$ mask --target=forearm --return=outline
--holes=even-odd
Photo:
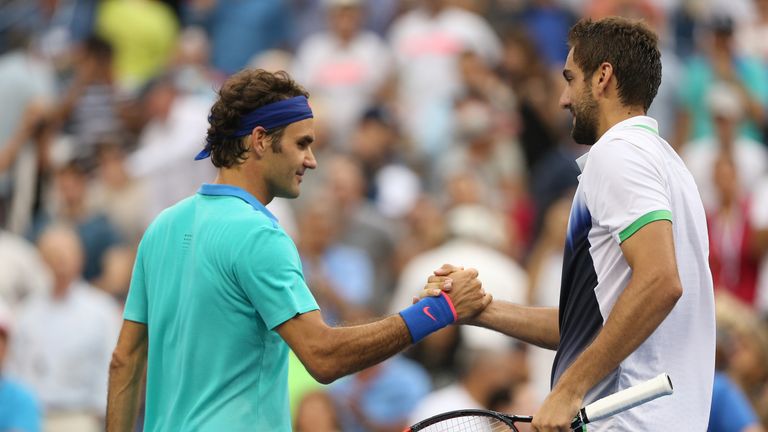
[[[679,283],[676,278],[661,278],[651,281],[631,280],[613,308],[602,330],[595,339],[563,374],[556,386],[581,397],[607,375],[614,370],[652,334],[672,310],[681,293]]]
[[[296,352],[310,372],[319,382],[329,383],[342,376],[353,373],[371,366],[382,361],[403,350],[411,344],[411,336],[403,320],[398,314],[373,323],[355,326],[334,328],[326,326],[318,330],[318,334],[312,336],[303,350]]]
[[[129,361],[125,362],[113,359],[110,369],[107,408],[106,428],[108,432],[133,432],[138,414],[140,401],[140,394],[145,375],[145,361]]]
[[[494,300],[484,311],[472,320],[469,324],[494,330],[523,341],[545,348],[555,350],[559,344],[558,308],[530,307]]]

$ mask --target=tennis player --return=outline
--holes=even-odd
[[[571,29],[568,40],[570,49],[563,72],[566,84],[559,103],[573,114],[572,136],[576,142],[593,146],[588,153],[577,161],[582,171],[572,207],[567,233],[559,308],[532,308],[495,301],[472,322],[540,346],[557,350],[552,372],[552,390],[534,417],[533,428],[538,431],[570,431],[569,424],[581,406],[665,372],[673,378],[674,394],[589,425],[589,431],[706,431],[713,383],[715,336],[713,287],[708,261],[707,229],[703,207],[693,178],[669,144],[659,134],[657,121],[645,115],[661,82],[661,65],[657,37],[641,23],[619,18],[609,18],[598,21],[581,20]],[[445,267],[435,274],[444,275],[457,268]]]
[[[219,171],[214,184],[203,184],[196,194],[165,210],[148,228],[139,247],[124,315],[125,319],[111,365],[106,429],[112,432],[133,431],[139,405],[141,384],[146,370],[146,405],[144,431],[290,431],[287,388],[288,346],[293,350],[315,378],[324,384],[382,361],[434,331],[460,319],[473,316],[489,303],[473,269],[453,276],[451,296],[433,297],[374,323],[352,327],[331,328],[325,324],[304,279],[297,249],[266,206],[274,197],[297,198],[305,172],[317,166],[311,147],[314,139],[313,118],[305,90],[284,73],[272,73],[261,70],[245,70],[226,80],[210,113],[206,145],[196,159],[210,158]]]

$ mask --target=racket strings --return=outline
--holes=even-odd
[[[509,431],[517,432],[517,429],[493,417],[479,416],[463,416],[443,420],[439,422],[422,429],[420,431],[429,432],[511,432]]]

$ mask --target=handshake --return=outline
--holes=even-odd
[[[418,296],[413,298],[413,305],[401,311],[400,314],[409,330],[414,344],[432,332],[453,323],[469,323],[492,302],[492,296],[483,290],[481,282],[477,279],[478,271],[472,268],[467,269],[445,264],[439,269],[435,270]]]

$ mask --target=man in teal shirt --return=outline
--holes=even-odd
[[[219,171],[214,184],[203,184],[198,193],[163,211],[147,230],[139,247],[124,315],[125,320],[111,366],[107,418],[107,431],[131,431],[135,423],[142,377],[147,368],[145,432],[176,430],[213,431],[291,431],[287,389],[288,346],[317,380],[326,383],[386,359],[439,328],[479,312],[490,302],[472,269],[453,274],[451,295],[423,300],[398,314],[364,326],[331,328],[324,323],[304,279],[297,248],[265,206],[275,197],[296,198],[305,172],[317,166],[311,147],[314,137],[313,119],[306,92],[285,74],[245,69],[225,82],[211,111],[206,147],[195,159],[210,158]]]

